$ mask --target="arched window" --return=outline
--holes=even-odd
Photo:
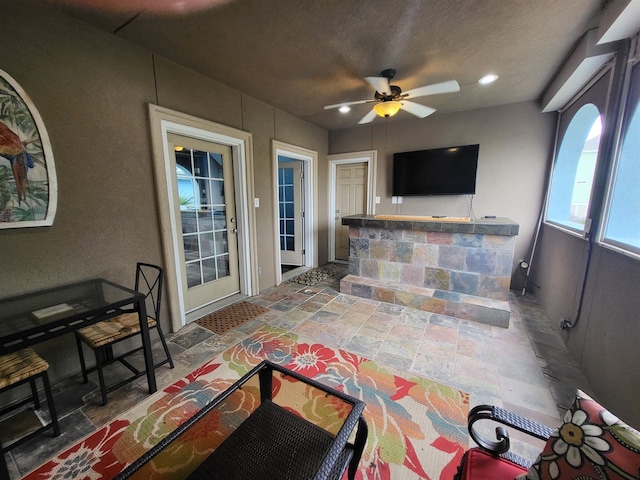
[[[606,244],[640,255],[640,62],[633,67],[629,89],[629,97],[622,131],[621,146],[609,189],[608,204],[602,241]]]
[[[592,102],[582,106],[574,115],[564,133],[554,167],[550,189],[546,218],[548,222],[555,223],[572,230],[584,231],[589,210],[589,206],[602,128],[602,117],[597,107]]]

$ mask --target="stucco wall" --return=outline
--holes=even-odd
[[[640,368],[638,314],[640,310],[640,296],[637,289],[640,284],[640,262],[595,244],[590,262],[582,309],[578,318],[578,308],[588,254],[588,242],[551,226],[543,226],[539,245],[536,251],[533,265],[534,281],[541,286],[537,294],[551,320],[560,323],[560,318],[564,318],[575,324],[574,328],[564,331],[563,336],[582,370],[588,377],[597,399],[618,416],[635,427],[640,426],[640,387],[639,376]]]
[[[101,31],[48,7],[2,0],[4,24],[0,66],[22,86],[39,110],[51,140],[59,187],[58,210],[52,227],[0,230],[0,298],[99,275],[132,287],[136,260],[162,264],[163,258],[154,181],[147,104],[152,103],[249,132],[253,135],[255,193],[260,199],[257,226],[259,232],[274,232],[271,177],[271,140],[275,139],[318,152],[320,163],[326,163],[328,133],[312,125],[123,40]],[[53,382],[79,370],[73,338],[64,337],[36,347],[42,355],[51,360]],[[263,269],[258,282],[262,290],[275,283],[273,234],[261,235],[256,260]],[[320,262],[327,261],[327,236],[324,228],[318,236]],[[319,166],[319,185],[326,185],[326,166]],[[319,206],[327,204],[326,191],[319,191]],[[326,207],[319,212],[320,222],[326,224]],[[164,317],[163,328],[170,330],[169,318]]]
[[[402,205],[391,204],[392,161],[393,153],[468,144],[480,144],[476,191],[472,206],[475,216],[493,215],[510,218],[520,225],[514,259],[514,269],[519,260],[529,258],[542,202],[555,125],[555,114],[540,114],[540,107],[535,101],[443,115],[436,114],[421,120],[402,120],[395,118],[388,122],[379,118],[368,126],[330,133],[330,154],[362,150],[378,149],[378,162],[376,194],[381,197],[381,203],[376,206],[376,212],[385,214],[470,216],[469,195],[404,197]],[[515,271],[512,277],[512,288],[522,288],[524,278]]]

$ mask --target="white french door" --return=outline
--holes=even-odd
[[[303,254],[304,236],[304,231],[302,218],[303,214],[303,165],[301,161],[278,161],[278,199],[281,265],[300,266],[304,264]]]
[[[335,259],[344,260],[349,260],[349,227],[342,224],[342,217],[352,215],[364,214],[367,210],[367,201],[368,163],[361,163],[336,165],[335,218]]]
[[[170,133],[167,137],[175,168],[173,183],[175,229],[179,234],[178,248],[185,312],[187,313],[239,292],[240,286],[237,233],[232,153],[230,146]]]

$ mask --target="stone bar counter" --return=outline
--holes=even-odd
[[[349,226],[350,255],[349,260],[349,274],[341,280],[341,292],[500,327],[508,327],[510,315],[508,300],[516,239],[520,225],[506,217],[473,219],[461,217],[433,217],[389,215],[355,215],[342,218],[342,224]]]

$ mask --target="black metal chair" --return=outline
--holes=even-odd
[[[0,393],[27,383],[30,383],[31,395],[20,401],[10,405],[0,411],[1,416],[26,404],[33,402],[33,411],[42,426],[17,439],[6,445],[0,444],[0,478],[9,478],[8,469],[5,458],[5,453],[23,444],[45,430],[52,428],[55,436],[60,435],[60,430],[47,372],[49,366],[47,362],[39,356],[29,347],[16,352],[0,356]],[[40,410],[41,405],[36,383],[37,378],[42,378],[50,419],[44,418]]]
[[[468,430],[471,437],[478,446],[467,451],[464,456],[454,480],[482,480],[490,478],[494,480],[513,480],[516,476],[526,474],[531,462],[509,451],[510,447],[510,438],[507,429],[498,425],[495,430],[496,441],[491,440],[478,433],[474,424],[481,420],[486,420],[504,425],[541,440],[547,440],[555,430],[547,426],[525,418],[514,413],[492,405],[478,405],[469,412],[468,419]]]
[[[146,370],[140,370],[130,363],[126,358],[143,349],[142,345],[114,357],[113,349],[114,345],[141,333],[138,313],[132,310],[76,331],[76,340],[83,376],[84,383],[88,383],[88,373],[97,370],[99,379],[103,405],[107,405],[107,393],[112,391],[146,374]],[[158,266],[145,263],[137,263],[135,282],[135,290],[145,294],[146,299],[147,317],[149,329],[156,329],[163,347],[166,358],[153,366],[157,368],[167,363],[174,369],[174,365],[160,325],[160,317],[161,296],[163,280],[163,269]],[[105,383],[103,367],[117,360],[134,374],[107,388]],[[87,368],[84,357],[82,343],[90,347],[95,353],[96,363],[95,367]]]

